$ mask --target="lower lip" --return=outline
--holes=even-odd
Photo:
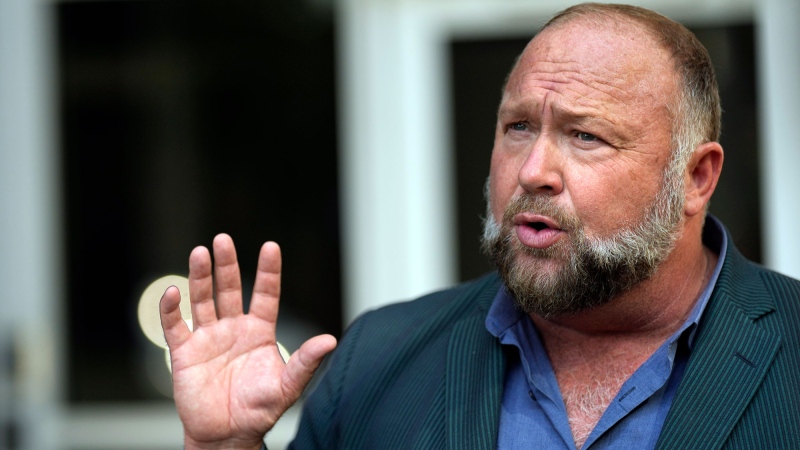
[[[539,249],[548,248],[557,242],[564,232],[563,231],[550,228],[539,230],[526,225],[516,225],[515,227],[517,236],[522,244],[527,247]]]

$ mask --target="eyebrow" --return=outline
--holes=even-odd
[[[601,123],[611,125],[617,125],[616,121],[603,117],[593,112],[591,108],[586,107],[573,109],[569,109],[557,104],[551,104],[551,108],[554,116],[560,121],[581,124]],[[497,115],[499,119],[509,120],[513,117],[530,116],[532,110],[536,116],[541,116],[541,102],[532,100],[530,101],[518,101],[511,104],[501,104],[498,110]]]
[[[557,122],[563,124],[571,124],[588,132],[597,134],[614,146],[621,146],[630,140],[630,130],[618,121],[615,116],[608,114],[601,116],[596,108],[582,107],[574,109],[568,109],[561,105],[553,103],[549,106]],[[541,102],[534,100],[523,100],[508,104],[501,104],[497,114],[498,122],[512,121],[516,118],[530,118],[532,110],[537,118],[541,118]]]

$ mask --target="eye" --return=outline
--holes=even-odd
[[[595,142],[599,140],[600,139],[596,136],[592,134],[584,132],[576,132],[576,137],[580,140],[584,142]]]
[[[524,122],[517,122],[510,124],[509,129],[513,131],[524,131],[528,130],[528,125]]]

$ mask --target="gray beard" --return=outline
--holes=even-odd
[[[554,317],[570,315],[600,306],[652,276],[671,251],[679,235],[678,227],[683,215],[684,192],[682,172],[667,169],[661,189],[641,220],[627,225],[610,237],[587,238],[580,220],[556,205],[552,197],[543,195],[515,197],[505,208],[502,225],[497,224],[488,206],[482,241],[482,250],[496,266],[507,288],[514,298],[518,307],[528,314],[536,314],[543,317]],[[553,218],[560,228],[568,233],[568,239],[561,239],[551,247],[539,249],[524,246],[517,237],[513,227],[513,217],[522,211],[533,212]],[[561,267],[544,271],[541,266],[550,262],[559,262]],[[487,179],[487,206],[491,203],[489,199]]]

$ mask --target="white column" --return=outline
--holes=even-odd
[[[18,426],[21,449],[59,448],[56,435],[63,365],[57,355],[61,355],[62,294],[58,232],[60,228],[60,205],[56,198],[59,168],[54,135],[53,116],[57,110],[53,103],[53,69],[51,7],[32,0],[1,0],[0,5],[0,137],[0,287],[0,330],[3,334],[2,342],[13,342],[16,358],[10,378],[0,374],[0,381],[9,382],[5,406]]]
[[[762,201],[763,207],[762,220],[764,260],[766,266],[800,279],[800,236],[797,231],[800,220],[800,144],[797,137],[800,132],[800,32],[800,0],[764,0],[756,3],[756,21],[760,112]]]
[[[339,5],[339,95],[341,126],[340,163],[343,233],[343,280],[346,324],[364,310],[388,303],[411,298],[455,282],[454,240],[449,132],[443,121],[446,96],[442,96],[445,65],[441,45],[432,45],[432,31],[423,18],[414,16],[414,9],[404,7],[403,2],[358,0],[346,0]]]

